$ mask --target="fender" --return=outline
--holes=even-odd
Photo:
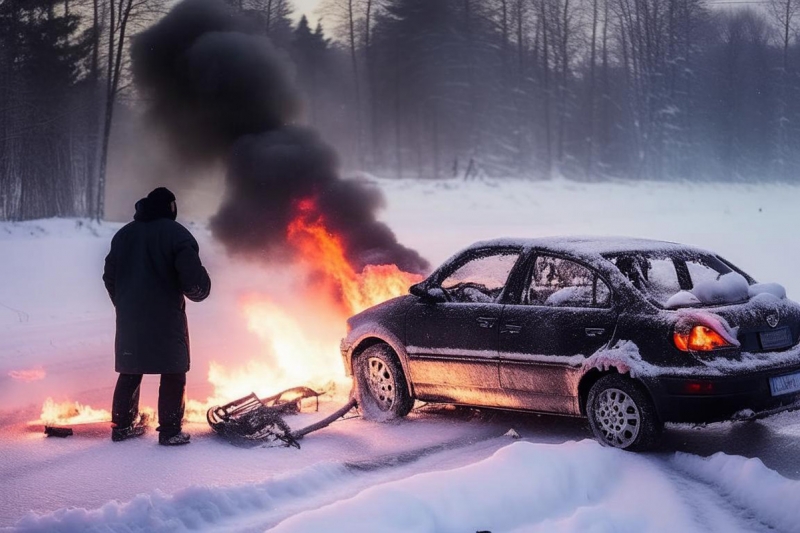
[[[409,370],[408,355],[404,344],[399,337],[383,326],[375,324],[369,324],[354,328],[342,341],[342,353],[346,374],[351,376],[353,372],[352,364],[354,354],[360,351],[360,347],[367,341],[375,339],[388,345],[394,350],[397,355],[404,373],[406,386],[413,397],[414,393],[413,385],[409,378],[410,375]]]

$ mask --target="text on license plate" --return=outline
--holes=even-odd
[[[790,374],[772,377],[770,379],[770,387],[772,396],[775,396],[800,391],[800,372]]]

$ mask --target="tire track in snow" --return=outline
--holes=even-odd
[[[693,509],[698,524],[702,524],[707,532],[732,533],[774,533],[778,530],[754,510],[731,499],[717,486],[691,475],[691,473],[678,468],[672,464],[672,456],[668,457],[652,457],[653,463],[676,485],[678,494],[683,498],[689,508]]]
[[[488,431],[466,441],[459,439],[430,446],[398,453],[388,454],[367,460],[357,461],[352,461],[344,463],[347,468],[352,471],[363,472],[372,472],[402,466],[416,462],[424,458],[438,453],[465,448],[471,446],[500,437],[495,431]]]

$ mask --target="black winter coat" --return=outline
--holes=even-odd
[[[117,372],[129,374],[185,373],[190,368],[189,339],[184,296],[196,302],[204,300],[210,293],[210,278],[199,257],[199,246],[190,232],[180,224],[168,218],[150,219],[137,211],[134,221],[121,228],[112,239],[110,254],[106,257],[103,280],[116,310],[116,335],[115,348]]]

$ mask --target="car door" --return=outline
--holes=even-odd
[[[511,272],[520,257],[519,249],[493,248],[469,252],[436,277],[427,288],[443,296],[439,301],[422,298],[408,311],[406,318],[406,345],[410,372],[416,396],[421,399],[480,405],[495,405],[494,397],[500,393],[498,350],[498,328],[502,312],[500,297]]]
[[[613,335],[617,319],[609,286],[597,272],[587,266],[565,258],[538,253],[531,264],[518,303],[505,306],[499,330],[500,379],[502,388],[508,392],[509,407],[513,407],[578,415],[577,385],[583,360],[608,343]]]

